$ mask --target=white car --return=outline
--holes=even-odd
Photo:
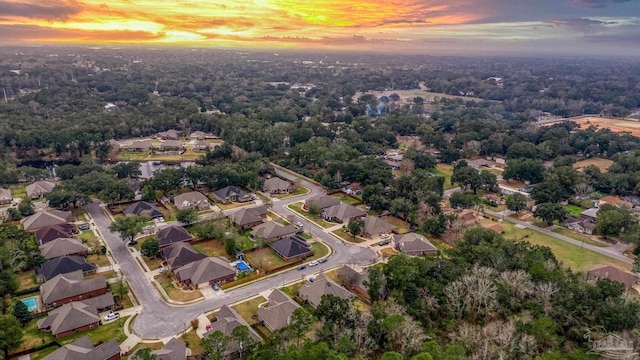
[[[390,237],[390,235],[388,234],[381,234],[380,237],[382,239],[386,239]]]
[[[114,320],[119,318],[120,316],[121,315],[117,312],[115,313],[111,313],[105,316],[104,319],[106,321]]]
[[[305,225],[301,222],[299,221],[294,224],[299,227],[303,227]]]
[[[316,261],[312,261],[307,265],[310,267],[312,267],[318,265],[318,262]]]

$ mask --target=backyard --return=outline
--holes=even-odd
[[[448,190],[454,188],[455,186],[451,184],[451,178],[453,173],[453,169],[451,165],[447,164],[445,164],[439,163],[441,164],[437,164],[436,169],[432,171],[434,173],[444,177],[445,178],[444,185],[444,190]]]
[[[195,249],[199,252],[204,254],[210,257],[217,256],[224,257],[222,258],[227,258],[228,256],[225,250],[224,244],[220,241],[213,239],[208,240],[196,241],[191,243],[194,249]]]
[[[580,217],[582,212],[584,211],[584,209],[578,206],[574,205],[564,205],[563,207],[570,216],[575,217]]]
[[[331,197],[335,198],[343,202],[343,203],[352,205],[361,204],[362,202],[361,200],[352,198],[352,197],[346,195],[346,194],[338,192],[339,193],[332,194]]]
[[[28,271],[24,271],[17,274],[19,285],[17,290],[23,290],[31,288],[33,288],[39,285],[36,281],[34,271],[32,270],[26,270]]]
[[[286,265],[294,262],[295,261],[288,262],[284,260],[280,257],[269,247],[264,247],[260,249],[253,250],[244,254],[245,258],[254,266],[264,271],[269,271]]]
[[[160,284],[167,294],[171,300],[183,302],[186,302],[202,298],[202,293],[198,290],[190,290],[184,291],[176,287],[172,278],[172,276],[167,273],[162,274],[158,275],[153,278]]]
[[[574,245],[530,229],[522,229],[518,228],[512,223],[505,221],[501,223],[504,232],[505,239],[517,241],[525,240],[535,245],[545,246],[550,248],[558,260],[571,269],[575,271],[585,271],[594,265],[610,263],[626,269],[630,269],[630,265],[610,258],[587,249],[583,249]]]

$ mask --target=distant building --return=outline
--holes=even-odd
[[[195,191],[191,191],[186,193],[180,194],[173,197],[173,203],[175,207],[179,210],[187,209],[206,210],[210,210],[210,205],[209,200],[206,196],[199,192]]]
[[[433,244],[422,235],[414,233],[409,233],[403,235],[395,234],[391,236],[392,240],[392,245],[395,250],[411,256],[426,255],[436,254],[437,249]]]
[[[217,190],[213,192],[215,198],[222,203],[225,204],[232,202],[247,202],[253,200],[249,193],[235,186],[227,186],[227,187]]]
[[[265,206],[258,206],[256,207],[248,208],[244,208],[237,211],[229,216],[234,225],[241,230],[247,230],[262,224],[263,220],[266,216],[267,211]]]
[[[71,211],[63,211],[52,209],[49,210],[39,211],[32,215],[28,217],[21,220],[24,229],[28,231],[33,232],[39,229],[51,226],[57,225],[61,225],[72,221],[73,217]]]
[[[29,197],[33,199],[37,199],[42,198],[51,191],[55,187],[55,183],[47,181],[38,181],[26,186],[26,192]]]
[[[8,205],[12,203],[13,199],[12,194],[10,189],[0,188],[0,205]]]
[[[163,217],[163,213],[154,205],[150,203],[144,201],[140,201],[130,205],[123,210],[123,213],[128,216],[131,215],[148,215],[152,219]]]
[[[336,205],[326,208],[322,212],[323,218],[328,221],[340,223],[347,222],[351,220],[363,218],[367,215],[365,211],[354,206],[349,204],[340,203]]]
[[[637,284],[639,279],[637,274],[624,270],[618,268],[613,266],[604,264],[594,266],[587,271],[587,275],[592,278],[601,279],[607,279],[618,282],[624,285],[625,289],[630,289],[633,285]]]
[[[177,130],[173,129],[171,129],[164,132],[161,132],[156,135],[157,138],[165,140],[178,140],[180,134]]]
[[[263,190],[265,193],[276,194],[281,194],[290,193],[295,190],[293,184],[290,182],[282,179],[278,177],[271,177],[273,178],[266,179],[263,185]]]
[[[275,221],[269,221],[258,225],[254,227],[251,233],[251,238],[255,240],[259,239],[263,239],[267,243],[281,239],[286,237],[295,235],[296,231],[295,227],[291,225],[284,225]]]

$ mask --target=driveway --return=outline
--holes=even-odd
[[[325,232],[314,224],[286,209],[286,205],[323,193],[322,187],[303,179],[300,184],[310,189],[309,193],[286,199],[274,201],[272,211],[285,218],[291,215],[304,224],[304,228],[316,238],[324,242],[333,248],[333,253],[326,262],[314,267],[299,271],[295,269],[286,272],[231,291],[226,291],[218,296],[197,303],[184,306],[176,306],[165,303],[158,292],[149,281],[125,244],[116,233],[112,233],[108,228],[112,221],[100,203],[89,203],[86,208],[104,239],[114,258],[120,266],[120,271],[128,281],[141,306],[141,312],[135,320],[133,327],[134,333],[144,339],[159,339],[176,334],[190,325],[190,321],[202,314],[227,304],[235,303],[268,290],[299,280],[311,274],[344,264],[369,264],[376,261],[377,257],[372,250],[348,244],[344,244]],[[278,175],[290,179],[296,178],[289,173],[278,170]]]

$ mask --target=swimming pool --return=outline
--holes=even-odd
[[[243,261],[239,261],[236,263],[236,267],[237,267],[239,271],[244,271],[252,269]]]
[[[37,297],[29,297],[31,298],[22,299],[21,301],[27,306],[28,310],[32,312],[36,310],[38,306]]]

